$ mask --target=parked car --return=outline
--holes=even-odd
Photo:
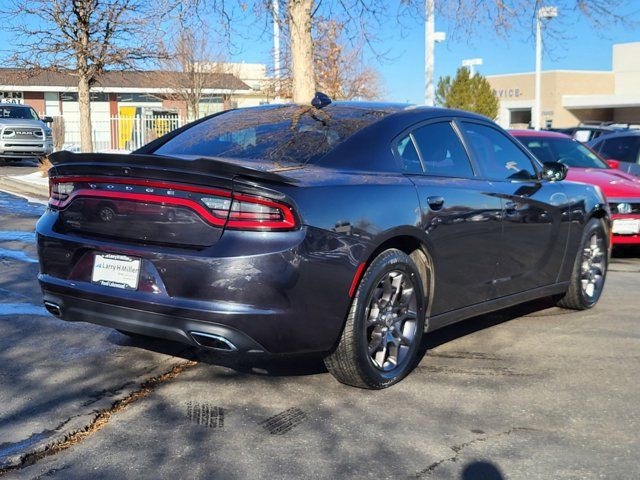
[[[53,149],[53,141],[51,129],[45,123],[49,123],[53,120],[49,117],[41,119],[32,107],[24,105],[0,103],[0,165],[10,160],[40,158],[51,153]]]
[[[276,105],[227,111],[178,129],[129,155],[56,153],[52,155],[50,207],[37,223],[37,240],[45,307],[63,320],[91,322],[130,332],[248,356],[322,352],[328,370],[341,382],[363,388],[382,389],[402,379],[415,364],[424,330],[429,332],[457,321],[539,297],[554,296],[561,306],[577,309],[593,308],[602,293],[608,263],[610,212],[600,190],[590,185],[562,182],[567,168],[559,163],[542,164],[508,134],[484,117],[459,111],[388,104],[331,102],[319,96],[314,106]],[[174,221],[157,220],[122,207],[118,229],[85,206],[99,198],[117,204],[152,204],[175,209]]]
[[[640,130],[632,129],[623,131],[600,138],[588,143],[588,145],[602,157],[606,159],[612,159],[618,161],[620,170],[640,177]]]
[[[580,126],[565,128],[551,128],[546,130],[553,131],[565,134],[581,142],[588,142],[609,134],[621,131],[621,129],[605,125],[580,125]]]
[[[614,245],[640,245],[640,178],[610,167],[605,160],[585,145],[560,133],[526,130],[509,132],[514,136],[524,145],[542,162],[561,162],[569,167],[567,180],[582,182],[598,186],[604,193],[611,209],[613,222],[612,227],[612,240]]]

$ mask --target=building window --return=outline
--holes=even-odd
[[[105,102],[109,101],[109,94],[100,92],[90,92],[90,102]],[[60,95],[60,100],[66,102],[78,102],[78,92],[61,92]]]

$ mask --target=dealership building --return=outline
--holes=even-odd
[[[91,120],[95,150],[121,149],[132,150],[141,146],[154,138],[182,125],[187,121],[186,103],[177,86],[186,84],[177,76],[186,74],[178,72],[146,71],[107,71],[98,78],[91,91]],[[64,148],[74,149],[80,144],[80,120],[77,87],[77,78],[72,72],[58,71],[34,71],[12,68],[0,68],[0,102],[6,102],[30,105],[40,115],[60,118],[64,123]],[[200,88],[201,98],[199,103],[200,117],[230,108],[253,106],[265,103],[268,99],[263,92],[263,84],[268,81],[264,64],[224,64],[226,73],[215,71],[209,72]]]
[[[640,42],[613,45],[612,69],[608,71],[576,70],[555,70],[543,71],[541,77],[541,126],[558,128],[575,126],[583,122],[610,122],[635,125],[640,125]],[[534,106],[535,72],[486,76],[500,102],[498,123],[505,128],[521,128],[530,125]]]

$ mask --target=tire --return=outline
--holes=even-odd
[[[112,222],[116,215],[115,209],[108,205],[104,205],[102,206],[101,206],[98,212],[98,216],[99,218],[103,223],[107,223]]]
[[[608,264],[609,240],[608,233],[602,220],[594,218],[590,220],[584,228],[582,237],[570,280],[569,288],[564,296],[558,300],[557,305],[563,308],[578,310],[590,309],[596,305],[601,295],[605,282]]]
[[[372,261],[362,278],[353,299],[337,348],[324,359],[327,370],[341,383],[367,389],[385,389],[401,380],[414,368],[424,329],[426,300],[418,267],[408,255],[396,249],[390,249],[383,252]]]

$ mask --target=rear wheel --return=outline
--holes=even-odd
[[[601,295],[605,281],[608,263],[608,239],[606,229],[602,220],[598,219],[591,219],[585,227],[567,293],[558,301],[558,306],[571,309],[580,310],[589,309],[596,305]]]
[[[115,217],[116,214],[114,208],[108,205],[102,205],[98,211],[98,215],[101,221],[105,223],[111,222]]]
[[[335,351],[325,358],[325,365],[338,381],[353,386],[371,389],[382,389],[394,384],[406,376],[414,366],[423,333],[425,320],[425,296],[418,268],[412,259],[402,251],[390,248],[375,258],[364,274],[353,300],[340,341]]]

